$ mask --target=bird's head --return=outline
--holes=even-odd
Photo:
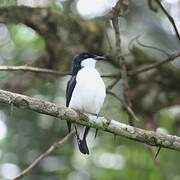
[[[77,74],[79,70],[83,67],[95,67],[96,61],[100,60],[104,60],[105,58],[103,56],[99,56],[94,54],[92,54],[88,52],[82,52],[84,53],[80,53],[75,56],[73,60],[72,74],[75,75]]]

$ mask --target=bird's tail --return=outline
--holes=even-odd
[[[89,150],[87,145],[86,138],[90,128],[88,127],[85,128],[85,133],[84,131],[83,139],[81,140],[77,131],[76,125],[75,127],[76,135],[79,149],[81,153],[85,154],[89,154]]]

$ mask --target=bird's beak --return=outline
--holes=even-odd
[[[105,60],[105,57],[101,56],[95,56],[94,59],[99,60]]]

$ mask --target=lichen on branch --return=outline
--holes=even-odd
[[[83,125],[92,127],[98,129],[99,129],[112,133],[116,135],[122,136],[129,139],[143,143],[153,146],[157,146],[175,150],[180,151],[180,137],[176,136],[157,133],[152,131],[148,131],[143,129],[132,127],[134,126],[127,125],[123,123],[103,117],[98,117],[91,115],[87,115],[79,113],[62,105],[57,105],[53,103],[30,97],[14,93],[7,91],[0,90],[0,103],[2,103],[8,105],[13,105],[20,108],[21,109],[26,109],[31,110],[36,112],[53,116],[58,118],[58,120],[64,120]]]

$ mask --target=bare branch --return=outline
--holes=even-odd
[[[34,67],[28,66],[24,65],[26,66],[0,66],[0,71],[19,71],[28,72],[39,73],[53,75],[60,76],[71,75],[71,73],[69,72],[61,72],[56,70],[41,68]],[[115,75],[115,73],[113,74],[102,75],[102,77],[106,77],[111,78],[117,77],[117,72]]]
[[[178,29],[173,18],[164,7],[161,2],[160,0],[156,0],[157,4],[159,5],[161,9],[167,17],[172,25],[174,30],[176,34],[176,36],[180,44],[180,35],[178,31]]]
[[[17,176],[14,178],[12,179],[15,180],[19,179],[23,177],[28,173],[43,159],[52,153],[59,148],[73,135],[74,131],[72,131],[72,132],[68,134],[62,139],[61,139],[57,142],[52,145],[51,146],[49,149],[42,154],[36,159],[25,169]]]
[[[119,82],[121,78],[121,74],[118,75],[120,76],[116,76],[115,79],[106,89],[110,90]]]
[[[139,121],[139,120],[136,116],[134,112],[133,112],[131,108],[130,109],[128,105],[127,107],[127,104],[120,98],[114,93],[108,89],[106,90],[107,94],[108,94],[112,96],[118,100],[120,102],[127,112],[129,116],[131,116],[134,120]]]
[[[28,72],[39,73],[53,75],[60,76],[71,75],[71,73],[69,72],[61,72],[56,70],[41,68],[34,67],[28,66],[24,65],[26,66],[0,66],[0,71],[19,71]],[[161,66],[176,59],[176,58],[180,57],[180,51],[170,54],[168,58],[162,61],[155,63],[151,65],[149,65],[139,69],[127,72],[129,77],[130,76],[131,76],[148,71],[150,70]],[[119,73],[116,73],[112,74],[102,75],[102,77],[109,78],[115,78],[119,77],[119,79],[121,78],[121,74]]]
[[[22,66],[0,66],[0,71],[17,71],[30,72],[39,73],[43,73],[51,75],[63,76],[67,75],[71,75],[71,73],[67,72],[61,72],[56,70],[41,68],[33,67],[24,65]]]
[[[113,8],[112,11],[112,15],[113,17],[117,17],[121,15],[124,15],[127,10],[128,10],[129,6],[129,0],[119,0],[119,2],[118,0],[116,4]]]
[[[138,36],[134,39],[136,39],[137,44],[143,47],[151,49],[156,50],[164,54],[168,57],[170,56],[170,54],[166,52],[167,51],[158,47],[153,46],[144,44],[143,43],[139,41],[140,36]]]
[[[123,10],[120,4],[122,3],[119,1],[118,1],[114,8],[113,13],[112,23],[113,25],[115,35],[116,43],[116,49],[117,59],[119,63],[122,68],[121,74],[122,80],[123,90],[123,94],[125,103],[128,107],[128,109],[131,109],[131,105],[132,106],[129,94],[129,87],[128,80],[127,69],[124,57],[122,55],[121,38],[120,30],[118,20],[119,22],[119,14],[122,9],[123,12]],[[132,119],[130,115],[129,120],[129,124],[132,125],[134,124]],[[115,83],[118,82],[117,80]],[[114,84],[113,85],[114,87]]]
[[[154,63],[154,64],[146,66],[142,68],[132,71],[128,72],[128,75],[131,76],[145,72],[146,72],[152,69],[157,68],[176,59],[176,58],[180,57],[180,51],[179,51],[177,52],[176,52],[172,54],[166,59],[162,61]]]
[[[40,113],[50,115],[58,118],[56,119],[59,120],[65,120],[74,123],[92,127],[98,129],[99,129],[112,133],[116,135],[122,136],[129,139],[150,145],[155,146],[160,146],[165,148],[172,149],[179,151],[180,151],[180,137],[175,136],[171,135],[162,134],[151,131],[149,131],[134,127],[114,120],[110,120],[106,118],[93,116],[91,115],[87,116],[84,114],[79,113],[73,110],[61,105],[57,105],[53,103],[22,95],[6,91],[0,90],[0,103],[2,103],[8,105],[13,105],[22,109],[26,109],[34,111]]]
[[[105,28],[104,34],[105,32],[105,37],[107,40],[107,41],[109,48],[109,52],[113,50],[113,48],[111,44],[111,41],[108,35],[107,29]]]

